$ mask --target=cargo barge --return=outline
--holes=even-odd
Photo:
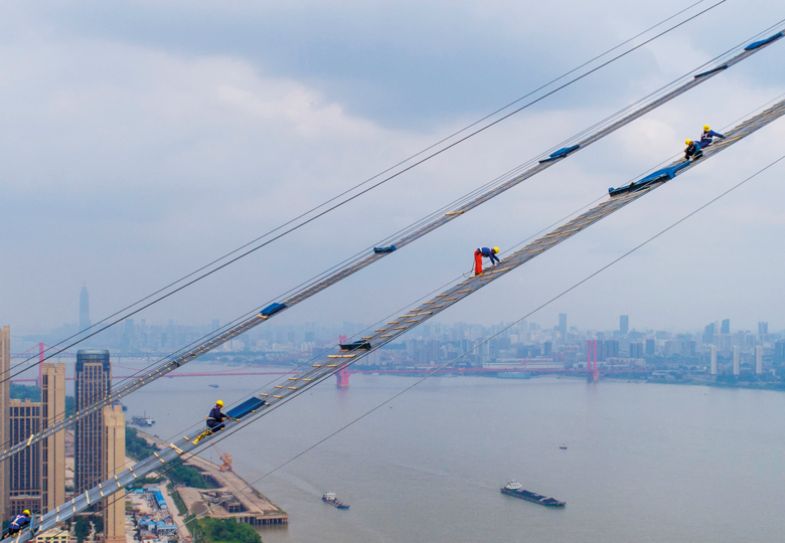
[[[515,481],[511,481],[501,488],[501,493],[551,508],[562,508],[566,506],[566,502],[561,501],[551,497],[547,497],[537,493],[524,489],[520,483]]]
[[[344,503],[337,499],[336,494],[331,492],[323,494],[322,501],[337,508],[341,510],[346,510],[350,509],[350,505]]]

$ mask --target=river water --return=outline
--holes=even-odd
[[[290,514],[290,527],[261,531],[265,543],[348,542],[502,542],[535,541],[568,543],[649,542],[731,543],[780,541],[785,525],[785,437],[785,393],[617,382],[593,384],[568,379],[515,380],[465,377],[442,377],[430,379],[255,485]],[[208,455],[231,452],[236,472],[253,481],[415,381],[407,377],[352,375],[349,390],[337,390],[332,379],[217,445]],[[158,420],[153,432],[165,437],[181,434],[187,424],[204,417],[213,400],[238,401],[270,380],[268,376],[163,379],[128,398],[129,415],[147,413]],[[518,479],[526,488],[567,501],[565,510],[552,510],[499,494],[499,488],[510,479]],[[353,507],[342,512],[319,501],[325,491],[332,491]],[[187,371],[231,369],[211,364],[191,363]]]

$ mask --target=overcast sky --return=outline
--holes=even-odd
[[[685,6],[685,2],[526,0],[353,2],[156,2],[5,2],[0,10],[0,226],[3,252],[0,270],[0,320],[21,333],[34,333],[77,319],[79,288],[88,285],[95,320],[372,174]],[[728,0],[722,6],[593,76],[151,310],[143,315],[148,321],[200,323],[233,318],[542,151],[785,17],[782,3],[774,0]],[[765,51],[435,233],[281,316],[281,322],[374,321],[469,268],[473,249],[480,245],[510,246],[679,151],[686,136],[695,136],[706,121],[720,129],[785,92],[785,41]],[[581,327],[612,328],[625,312],[634,328],[694,328],[728,316],[736,328],[754,328],[756,320],[768,320],[773,329],[785,329],[784,165],[774,169],[541,312],[533,319],[548,324],[562,311]],[[780,121],[443,313],[442,321],[497,322],[516,318],[785,152],[785,120]]]

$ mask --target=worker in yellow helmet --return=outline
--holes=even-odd
[[[501,262],[497,255],[501,251],[497,245],[491,248],[485,247],[477,248],[474,253],[475,263],[474,270],[476,275],[482,274],[482,258],[489,258],[493,266],[494,266]]]
[[[221,430],[225,427],[224,421],[227,419],[235,420],[233,419],[222,411],[224,404],[223,400],[218,399],[212,408],[206,420],[207,429],[202,432],[197,438],[192,441],[194,445],[198,444],[204,437]]]
[[[703,156],[700,143],[688,138],[685,141],[686,148],[685,149],[685,160],[697,160]]]
[[[711,129],[710,125],[704,125],[703,132],[699,143],[702,149],[710,145],[714,142],[714,138],[725,139],[724,135]]]
[[[8,526],[2,533],[2,539],[15,534],[16,534],[31,524],[31,513],[29,509],[24,509],[21,514],[16,515],[14,519],[10,522]]]

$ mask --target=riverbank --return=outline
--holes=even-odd
[[[250,525],[254,527],[288,526],[288,514],[281,508],[249,484],[241,477],[225,466],[219,466],[210,461],[198,456],[189,456],[182,461],[185,465],[195,469],[204,476],[209,483],[203,488],[180,484],[173,480],[173,487],[183,502],[188,514],[218,519],[228,519]],[[168,446],[165,442],[152,435],[140,430],[136,430],[138,436],[154,447],[161,448]]]

